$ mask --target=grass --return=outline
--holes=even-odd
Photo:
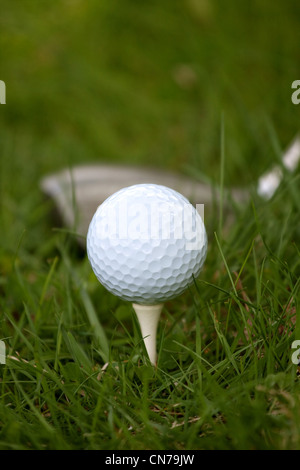
[[[128,0],[116,8],[112,1],[60,2],[60,6],[43,1],[17,0],[1,8],[1,77],[7,88],[7,104],[0,108],[1,129],[0,134],[0,337],[6,344],[7,364],[0,366],[0,449],[94,449],[117,450],[154,449],[160,450],[223,449],[300,449],[299,379],[296,366],[291,362],[293,340],[300,339],[299,320],[299,172],[285,175],[280,189],[270,201],[262,201],[253,193],[250,202],[240,206],[233,205],[229,215],[222,205],[205,210],[209,247],[205,268],[190,290],[164,307],[157,338],[159,356],[156,370],[149,364],[131,306],[112,296],[95,280],[85,253],[78,248],[72,234],[57,231],[51,216],[51,203],[40,194],[38,182],[45,173],[81,162],[107,161],[156,166],[204,177],[220,188],[226,203],[226,186],[252,186],[260,174],[271,165],[298,130],[298,108],[291,103],[291,82],[297,78],[298,3],[290,0],[281,6],[269,1],[238,5],[232,0],[216,2],[196,1],[154,1],[140,7]]]

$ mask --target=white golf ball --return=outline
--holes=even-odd
[[[151,305],[160,303],[180,295],[199,275],[206,257],[207,249],[207,237],[203,221],[196,209],[186,198],[176,191],[161,185],[149,184],[139,184],[118,190],[100,205],[92,218],[87,235],[87,254],[93,270],[100,283],[112,293],[124,300],[140,304]]]

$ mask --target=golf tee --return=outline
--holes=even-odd
[[[142,335],[147,352],[150,360],[153,365],[156,365],[157,358],[156,345],[156,338],[157,328],[159,320],[163,306],[163,304],[151,305],[142,305],[133,303],[132,305],[135,312],[137,316],[140,326]]]

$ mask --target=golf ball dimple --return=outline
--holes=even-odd
[[[118,191],[103,202],[98,208],[91,221],[87,236],[87,254],[93,270],[100,283],[112,293],[124,300],[147,305],[160,303],[180,295],[194,280],[199,275],[206,257],[207,249],[207,238],[204,224],[199,214],[186,198],[176,191],[161,185],[149,184],[138,184]]]

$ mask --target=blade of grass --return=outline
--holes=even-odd
[[[219,250],[225,267],[229,278],[233,289],[233,291],[236,297],[238,296],[237,293],[236,286],[234,282],[225,257],[219,241],[217,233],[216,232],[214,233],[217,244]]]
[[[25,391],[13,370],[11,370],[11,373],[16,387],[25,401],[29,407],[33,414],[42,425],[48,433],[53,434],[55,433],[55,429],[49,424],[33,402],[33,401],[30,397]]]
[[[84,350],[81,346],[75,339],[71,332],[70,331],[66,332],[64,328],[62,328],[62,333],[66,344],[74,361],[79,365],[79,367],[84,369],[87,371],[91,371],[92,367],[92,363],[90,359],[88,357]]]
[[[80,280],[78,275],[74,269],[72,269],[70,260],[66,253],[62,249],[62,254],[64,261],[64,263],[77,289],[78,289],[79,295],[83,305],[90,324],[92,328],[96,344],[96,347],[101,355],[102,358],[105,363],[109,361],[109,345],[107,337],[103,328],[99,320],[93,304],[87,291]]]
[[[58,258],[57,256],[54,258],[47,276],[43,286],[42,292],[39,301],[39,306],[35,316],[35,320],[36,328],[38,329],[40,323],[42,308],[48,288],[51,280],[54,274],[56,266],[58,262]]]
[[[102,358],[105,363],[109,361],[109,344],[104,330],[101,324],[98,319],[98,317],[91,300],[86,290],[81,286],[79,290],[81,299],[85,308],[85,310],[94,333],[96,342],[96,346],[100,353]]]
[[[220,189],[219,210],[219,233],[221,237],[223,225],[223,212],[224,190],[224,180],[225,158],[225,138],[224,119],[224,115],[222,112],[221,121],[221,138],[220,142],[221,150],[220,171]]]
[[[229,345],[226,338],[222,332],[220,328],[220,325],[210,307],[208,307],[211,314],[212,319],[213,319],[215,330],[221,343],[228,358],[228,359],[231,363],[236,371],[238,375],[240,375],[240,371],[236,361]]]

